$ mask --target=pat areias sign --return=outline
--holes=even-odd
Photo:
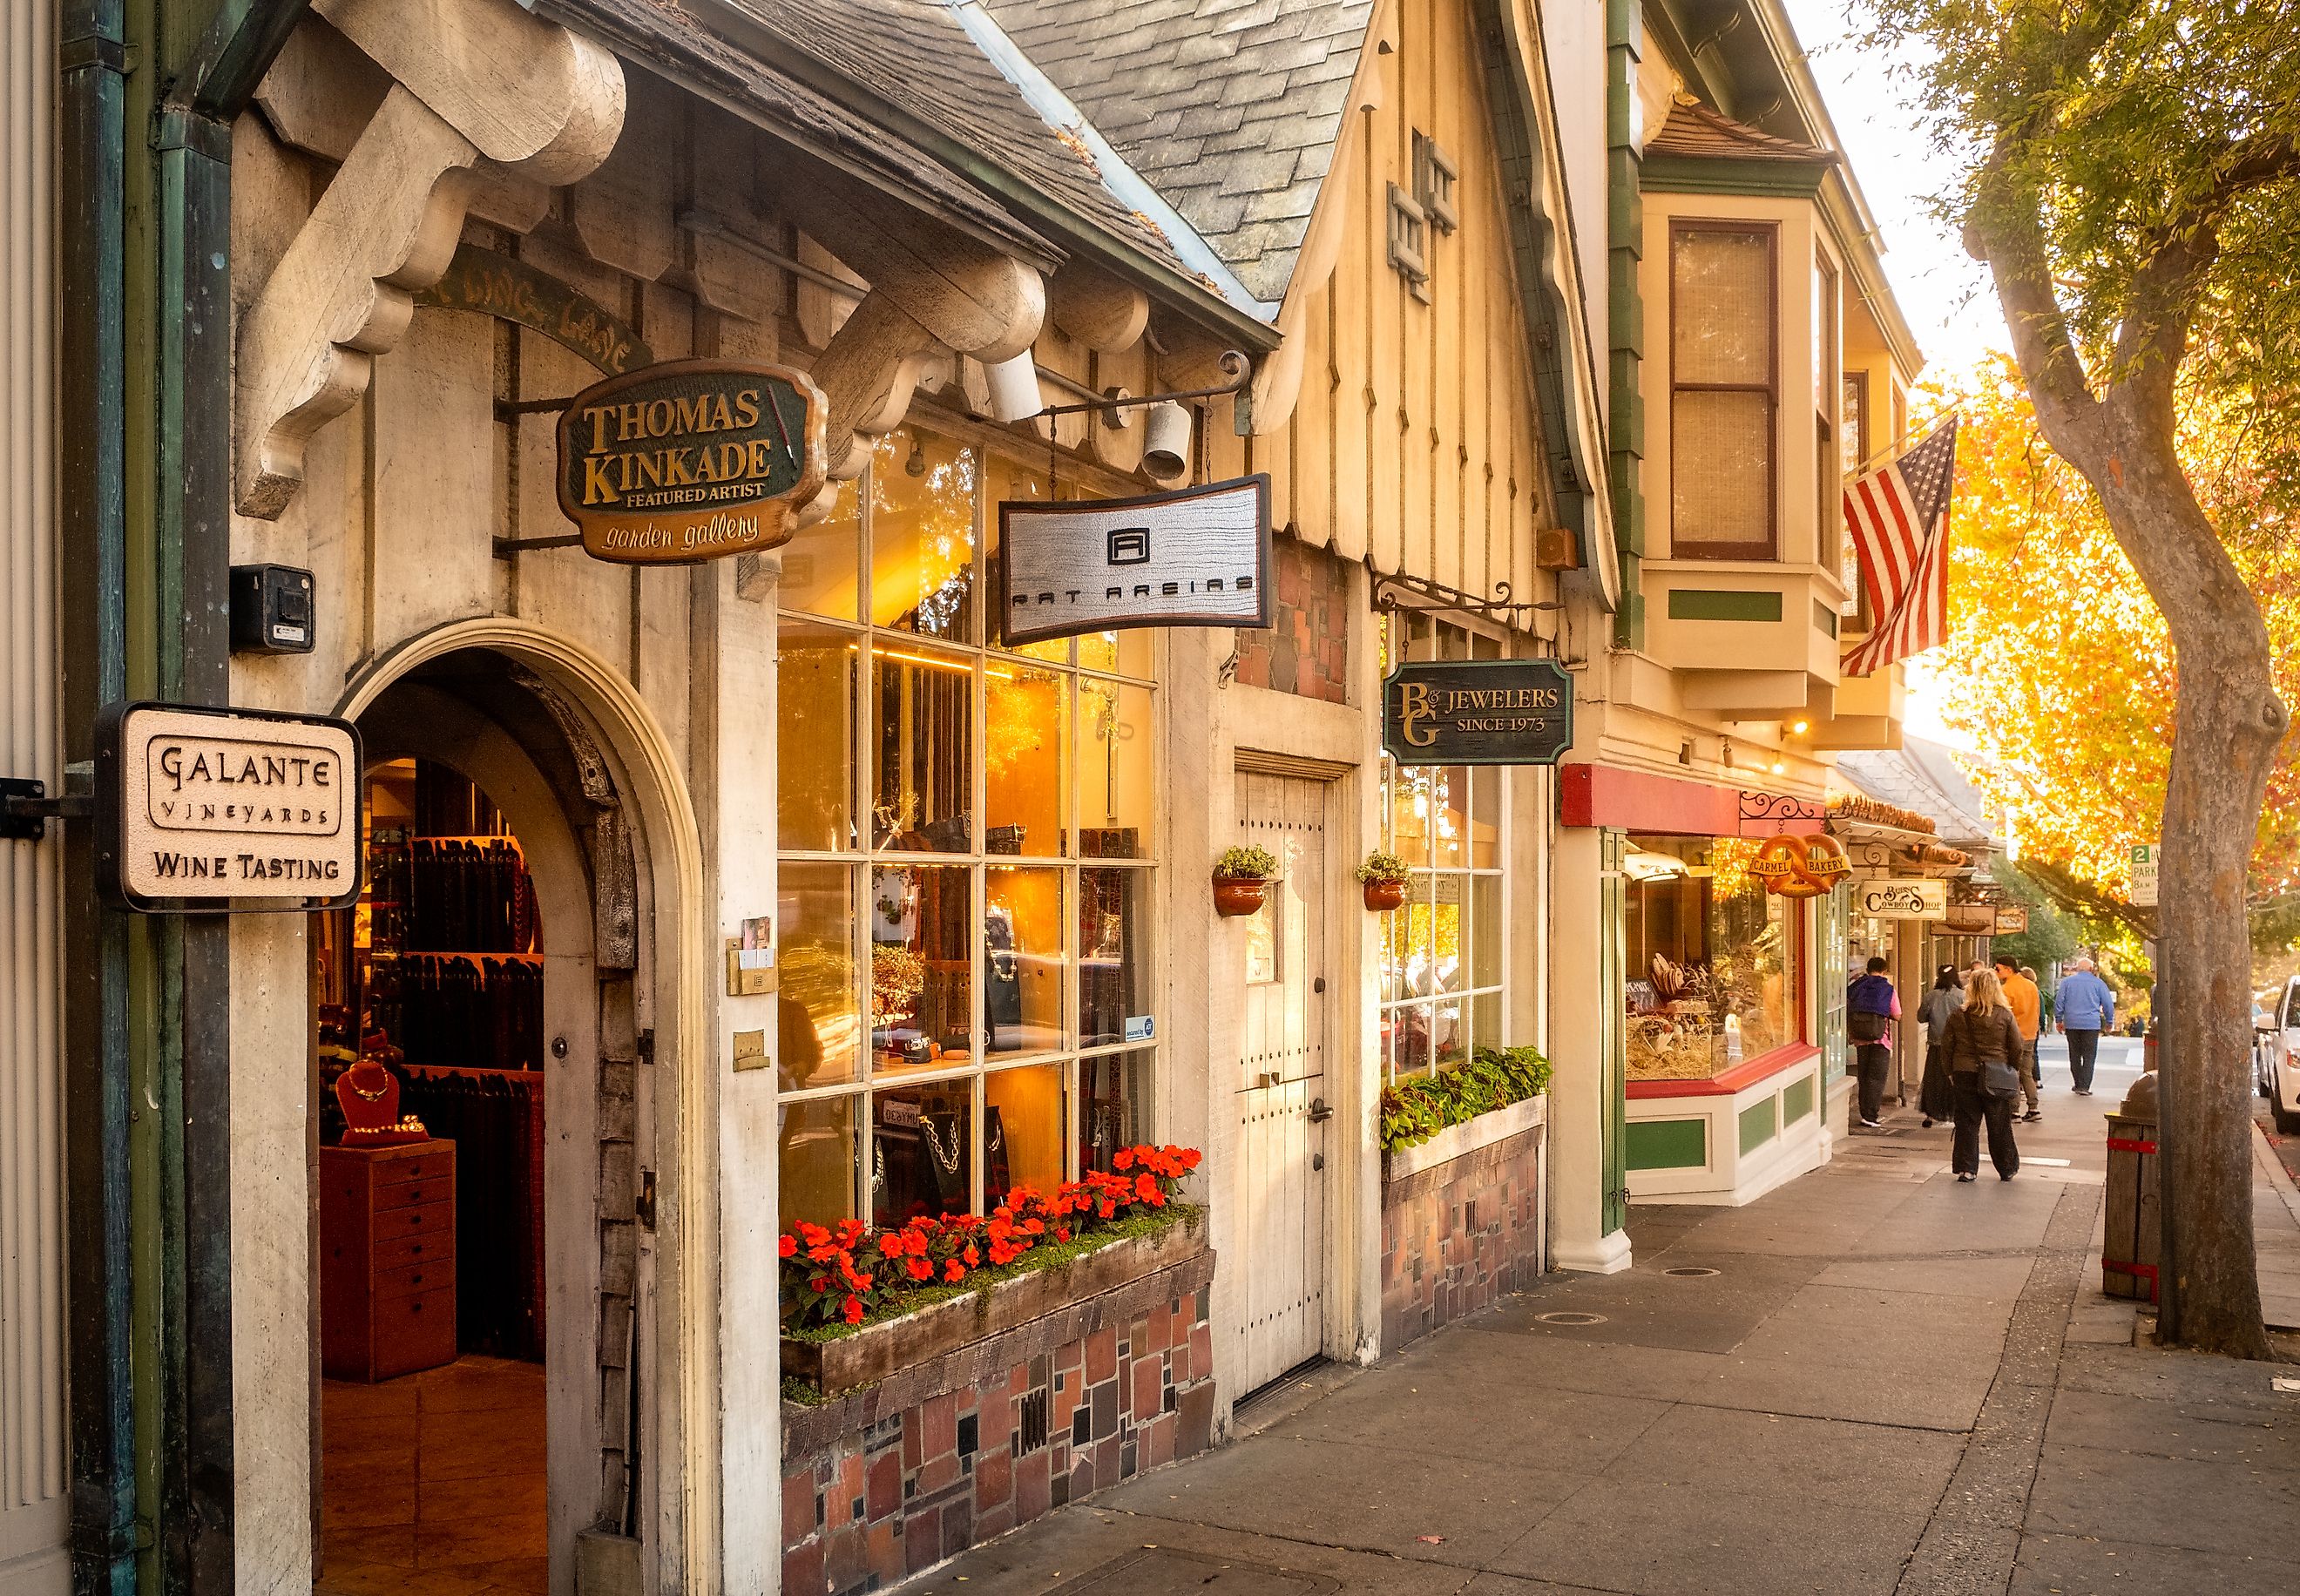
[[[597,560],[625,564],[687,564],[777,547],[793,534],[792,514],[821,493],[827,474],[825,397],[803,373],[779,366],[708,360],[662,362],[609,378],[576,395],[562,413],[557,430],[560,508],[580,528],[585,552]]]
[[[1554,764],[1572,742],[1572,685],[1571,677],[1555,660],[1543,659],[1412,662],[1400,665],[1384,682],[1382,743],[1394,760],[1407,766],[1471,764]]]
[[[1061,502],[1011,501],[1000,503],[999,603],[1009,644],[1102,631],[1153,627],[1268,628],[1273,623],[1269,477],[1259,474],[1219,484],[1128,498]]]
[[[98,885],[110,900],[139,912],[313,910],[347,906],[359,897],[362,837],[360,742],[349,721],[253,711],[138,702],[110,711],[99,727],[96,778]]]

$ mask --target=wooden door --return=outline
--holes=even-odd
[[[1245,1390],[1255,1389],[1322,1351],[1325,1280],[1325,1157],[1328,1100],[1325,946],[1327,783],[1242,771],[1236,777],[1244,840],[1268,847],[1282,863],[1262,910],[1246,925],[1244,1014],[1235,1098],[1238,1112],[1238,1227],[1246,1309],[1244,1318]]]

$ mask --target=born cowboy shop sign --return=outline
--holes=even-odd
[[[687,564],[777,547],[792,536],[794,512],[819,495],[826,480],[825,399],[804,373],[778,366],[708,360],[662,362],[608,378],[574,396],[558,424],[559,506],[579,528],[585,552],[598,560],[626,564]]]

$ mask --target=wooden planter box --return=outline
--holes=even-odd
[[[818,1342],[785,1336],[780,1343],[783,1376],[809,1380],[828,1398],[877,1383],[900,1371],[1039,1318],[1082,1300],[1112,1290],[1193,1257],[1207,1247],[1203,1209],[1179,1208],[1174,1223],[1154,1234],[1126,1237],[1058,1265],[1029,1272],[902,1317],[867,1326],[846,1336]]]
[[[1546,1094],[1523,1100],[1441,1130],[1423,1143],[1383,1155],[1384,1183],[1394,1182],[1467,1154],[1546,1123],[1547,1099]]]

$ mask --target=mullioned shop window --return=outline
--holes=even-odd
[[[1798,901],[1767,893],[1751,869],[1761,844],[1754,839],[1631,835],[1624,861],[1628,1071],[1630,1080],[1705,1079],[1801,1039],[1799,994],[1803,971]]]
[[[841,495],[841,511],[784,548],[779,639],[779,1066],[782,1218],[827,1223],[849,1216],[891,1226],[915,1215],[987,1210],[1018,1184],[1047,1189],[1145,1138],[1156,1034],[1150,932],[1156,757],[1150,636],[1128,631],[1007,648],[989,595],[998,591],[997,503],[1079,495],[1076,484],[962,440],[909,427],[882,438],[865,476]]]
[[[1496,766],[1404,767],[1384,756],[1382,763],[1382,848],[1399,855],[1410,869],[1404,905],[1379,916],[1378,977],[1382,1067],[1388,1081],[1462,1062],[1479,1046],[1504,1046],[1508,925],[1504,910],[1504,770]],[[1503,657],[1501,639],[1422,614],[1397,611],[1384,617],[1377,629],[1382,675],[1398,661]]]

